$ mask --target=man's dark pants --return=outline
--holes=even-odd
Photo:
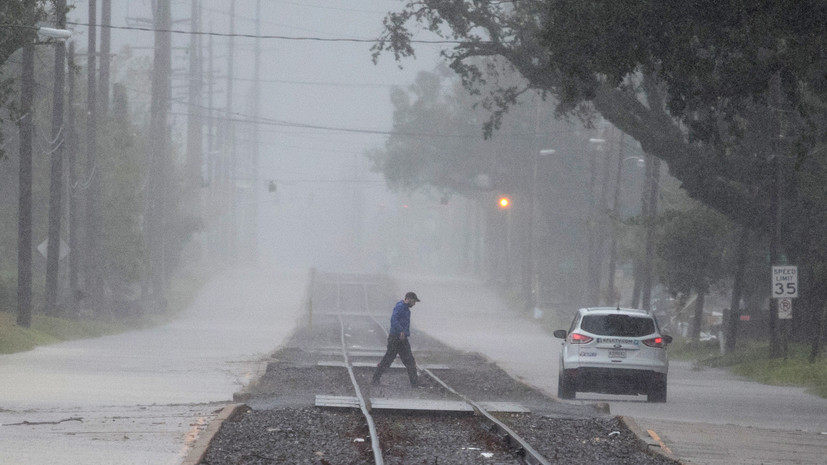
[[[409,340],[407,338],[401,339],[397,334],[388,336],[387,349],[385,355],[379,363],[373,377],[373,383],[377,385],[383,373],[387,370],[398,354],[407,370],[410,382],[412,386],[418,385],[418,378],[415,360],[411,351]]]

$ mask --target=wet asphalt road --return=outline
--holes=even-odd
[[[289,336],[299,315],[307,279],[307,272],[244,269],[221,272],[207,284],[190,307],[174,322],[157,328],[94,339],[61,343],[18,354],[0,356],[0,463],[20,465],[159,464],[179,465],[193,439],[258,369],[260,360]]]
[[[218,274],[177,321],[159,328],[102,338],[58,344],[25,353],[0,357],[0,464],[163,464],[178,465],[197,434],[258,369],[258,360],[287,339],[297,318],[304,317],[301,306],[308,273],[252,270],[236,270]],[[776,463],[827,464],[827,400],[804,393],[801,389],[765,386],[734,377],[721,370],[694,371],[690,364],[672,363],[669,380],[669,401],[665,404],[646,404],[644,397],[579,395],[574,402],[609,402],[612,414],[632,415],[644,431],[652,430],[677,458],[693,463],[721,464]],[[412,315],[413,326],[456,348],[483,353],[513,375],[551,395],[556,395],[558,340],[541,331],[533,322],[510,311],[495,295],[473,280],[400,277],[397,281],[402,290],[415,290],[422,300]]]

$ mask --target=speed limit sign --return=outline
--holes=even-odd
[[[771,294],[773,298],[781,299],[784,298],[798,298],[798,281],[797,266],[772,266],[772,290]]]

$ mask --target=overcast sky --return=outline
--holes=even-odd
[[[389,90],[392,85],[408,86],[418,70],[433,70],[439,60],[437,45],[420,45],[417,59],[404,61],[401,71],[392,56],[383,56],[377,66],[372,63],[369,43],[263,38],[260,43],[262,48],[261,63],[262,89],[261,116],[272,120],[343,130],[303,129],[271,125],[260,127],[266,144],[262,152],[262,170],[279,169],[279,179],[306,179],[308,165],[314,173],[323,173],[326,166],[338,173],[337,162],[361,155],[366,148],[381,146],[385,136],[360,132],[390,130],[392,110],[389,99]],[[375,39],[381,33],[383,16],[390,10],[397,11],[403,3],[396,0],[261,0],[260,35],[299,38],[340,39]],[[255,39],[235,37],[234,113],[250,114]],[[113,0],[112,26],[151,26],[139,21],[152,18],[152,0]],[[202,31],[229,33],[230,0],[202,0]],[[153,45],[153,32],[112,29],[112,53],[118,53],[124,46],[149,47]],[[255,34],[256,0],[235,0],[235,34]],[[214,63],[221,81],[225,75],[229,38],[213,37]],[[190,1],[173,0],[173,29],[189,30]],[[88,2],[76,2],[69,21],[87,23]],[[86,48],[86,32],[84,26],[73,26],[79,50]],[[186,68],[186,50],[173,50],[174,68]],[[174,47],[186,47],[191,36],[183,34],[173,34]],[[185,76],[179,75],[173,85],[180,84],[173,95],[184,95]],[[133,53],[151,55],[151,49],[135,49]],[[216,103],[224,103],[226,96],[215,94]]]
[[[335,231],[358,227],[346,224],[356,215],[368,220],[378,204],[393,207],[398,201],[386,191],[381,175],[367,174],[366,149],[382,147],[386,136],[375,132],[389,131],[392,126],[391,86],[411,85],[417,72],[433,70],[440,60],[438,45],[422,45],[417,48],[417,59],[403,62],[402,70],[392,55],[382,56],[377,66],[373,64],[369,42],[328,41],[332,39],[374,40],[381,34],[383,18],[389,10],[398,11],[404,3],[396,0],[261,0],[260,35],[285,38],[261,38],[261,87],[260,116],[269,122],[260,126],[262,141],[256,184],[261,192],[261,233],[277,243],[290,242],[290,254],[299,248],[318,257],[341,250],[341,233],[334,240]],[[121,29],[131,27],[151,28],[153,0],[112,0],[112,54],[131,46],[133,54],[152,57],[153,32]],[[234,46],[233,112],[241,117],[254,114],[251,107],[255,38],[235,37]],[[176,126],[172,134],[182,151],[184,145],[189,34],[173,34],[173,122]],[[201,31],[229,34],[231,0],[202,0]],[[229,37],[212,36],[215,84],[214,107],[224,107]],[[235,34],[256,34],[256,0],[235,0]],[[85,53],[87,38],[88,1],[76,1],[70,19],[79,53]],[[173,30],[190,31],[191,1],[172,0]],[[148,101],[147,91],[126,87],[131,102]],[[278,194],[268,195],[263,186],[270,179],[278,181]],[[354,199],[364,199],[363,211],[352,212]],[[358,188],[354,185],[330,180],[359,179]],[[314,237],[320,228],[329,230],[327,237]],[[295,38],[328,39],[324,40],[290,40]],[[113,76],[113,82],[123,78],[123,68],[120,76]],[[210,39],[202,37],[204,49]],[[243,140],[242,128],[236,131]]]

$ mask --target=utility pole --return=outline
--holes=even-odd
[[[166,279],[164,249],[165,213],[167,195],[168,141],[167,112],[170,99],[170,86],[169,82],[171,59],[170,33],[171,13],[169,0],[158,0],[154,14],[155,32],[155,46],[150,109],[150,165],[147,195],[149,199],[147,212],[149,260],[148,279],[150,279],[150,292],[158,304],[163,301]]]
[[[784,107],[785,103],[783,97],[781,75],[777,70],[769,79],[769,94],[770,104],[773,111],[772,155],[771,164],[772,174],[771,199],[771,212],[772,216],[770,220],[771,228],[769,257],[770,261],[770,267],[785,264],[782,236],[783,166],[781,158],[784,149],[782,145],[785,135]],[[770,358],[787,357],[786,345],[787,321],[780,321],[778,317],[777,299],[769,299]]]
[[[220,137],[222,133],[217,127],[214,116],[214,94],[215,84],[213,36],[209,35],[207,43],[207,68],[207,104],[208,110],[207,123],[207,149],[208,163],[207,176],[209,187],[207,207],[207,218],[210,223],[209,234],[209,249],[211,258],[222,258],[222,254],[225,250],[222,240],[223,236],[223,223],[224,223],[221,191],[223,184],[221,173],[221,157],[217,156],[217,152],[222,146]],[[209,31],[212,32],[212,24]]]
[[[101,59],[99,72],[100,78],[98,95],[99,101],[99,113],[104,120],[108,116],[109,102],[110,72],[111,32],[110,28],[111,22],[111,0],[101,0],[101,36],[100,53]]]
[[[607,300],[611,300],[612,288],[606,295],[601,292],[601,280],[605,255],[605,245],[607,233],[609,229],[609,219],[607,215],[609,211],[608,198],[608,190],[610,182],[611,160],[610,150],[607,142],[604,147],[602,154],[601,161],[603,165],[603,172],[601,182],[600,202],[597,219],[594,270],[593,276],[594,282],[593,286],[599,303]],[[611,133],[614,134],[614,128],[610,128]],[[608,302],[609,305],[613,302]]]
[[[213,97],[215,83],[214,74],[213,49],[213,42],[212,35],[208,36],[207,53],[208,57],[207,84],[207,96],[208,100],[207,105],[208,110],[207,121],[207,178],[211,192],[214,188],[215,166],[215,123],[213,115],[213,110],[214,106]],[[209,30],[212,31],[212,26]]]
[[[229,217],[225,224],[228,231],[226,249],[231,260],[237,259],[237,228],[236,167],[235,130],[232,121],[226,121],[226,131],[224,142],[224,156],[229,158],[225,164],[224,173],[226,177],[228,189],[227,193],[229,204]],[[226,114],[231,120],[233,112],[233,90],[234,66],[235,0],[231,0],[229,17],[230,35],[228,40],[227,84],[226,107]]]
[[[588,239],[587,274],[586,284],[586,301],[588,306],[600,305],[600,272],[602,259],[601,254],[602,233],[601,228],[603,215],[598,213],[597,185],[598,173],[598,155],[603,153],[606,140],[602,138],[592,138],[588,141],[595,146],[590,152],[589,167],[590,174],[588,223],[587,227]],[[599,135],[603,136],[602,130]]]
[[[205,192],[203,188],[203,135],[202,92],[203,86],[201,37],[198,33],[201,28],[200,20],[201,12],[199,0],[191,0],[190,28],[193,33],[190,38],[189,51],[189,74],[187,132],[186,154],[184,170],[184,198],[185,206],[192,216],[201,221],[205,221]],[[198,258],[203,260],[207,247],[203,247]],[[198,240],[203,241],[206,236],[199,233]]]
[[[65,133],[63,125],[64,100],[65,60],[65,45],[63,41],[58,41],[55,45],[55,52],[53,106],[51,137],[51,158],[48,228],[48,236],[45,296],[46,300],[46,314],[55,314],[57,309],[58,277],[60,252],[61,206],[63,186],[63,162]],[[66,0],[58,0],[56,4],[57,24],[59,29],[64,29],[66,21]]]
[[[68,110],[66,114],[66,128],[65,141],[69,164],[68,169],[68,212],[69,246],[70,252],[68,265],[69,269],[69,288],[72,295],[70,299],[72,311],[76,311],[75,293],[78,289],[78,269],[81,263],[81,255],[78,249],[78,221],[77,186],[76,164],[77,144],[74,105],[75,77],[74,71],[75,61],[75,54],[74,43],[70,42],[67,60],[69,73],[67,77],[68,91],[66,103]]]
[[[20,143],[19,152],[19,196],[18,219],[18,278],[17,293],[18,301],[17,324],[27,329],[31,326],[32,274],[32,160],[34,79],[34,35],[26,30],[27,39],[23,49],[21,83],[20,109],[23,115],[19,124]],[[33,31],[35,18],[34,2],[26,2],[25,18],[26,24],[32,26]]]
[[[651,310],[651,296],[653,284],[654,239],[656,217],[657,215],[657,202],[659,187],[660,159],[650,155],[646,159],[651,165],[651,169],[648,170],[648,192],[647,208],[644,255],[644,261],[642,271],[642,284],[641,288],[642,296],[641,308],[648,311]]]
[[[249,214],[250,218],[250,223],[248,232],[250,240],[248,245],[250,258],[255,261],[258,256],[258,214],[259,192],[262,187],[258,181],[260,148],[260,130],[259,125],[261,93],[260,72],[261,50],[261,0],[256,0],[255,47],[254,79],[253,96],[253,115],[256,120],[252,127],[252,142],[251,167],[250,171],[253,182],[251,210]]]
[[[96,0],[89,0],[88,39],[87,92],[87,138],[86,142],[87,156],[87,162],[86,217],[85,240],[85,275],[86,287],[92,297],[95,309],[99,311],[100,300],[102,293],[99,268],[101,264],[101,260],[97,237],[98,230],[97,219],[97,203],[99,191],[100,179],[99,170],[97,166],[96,138],[97,116],[96,99],[97,95],[96,76],[96,33],[97,29],[96,16]]]
[[[201,109],[202,75],[200,35],[196,33],[200,28],[200,9],[198,0],[191,0],[191,29],[193,33],[190,40],[189,55],[189,79],[186,160],[185,173],[185,186],[188,192],[187,196],[192,200],[191,211],[193,215],[201,217],[201,198],[199,194],[201,189],[202,145],[202,120]]]
[[[620,295],[615,288],[615,281],[617,254],[617,240],[618,232],[612,228],[610,243],[609,262],[609,266],[607,284],[608,291],[607,295],[610,300],[606,303],[610,305],[619,304]],[[619,222],[621,215],[620,209],[621,205],[620,197],[621,193],[622,169],[624,161],[625,141],[625,134],[619,130],[619,147],[617,157],[617,163],[613,204],[612,209],[615,217],[614,221]]]

